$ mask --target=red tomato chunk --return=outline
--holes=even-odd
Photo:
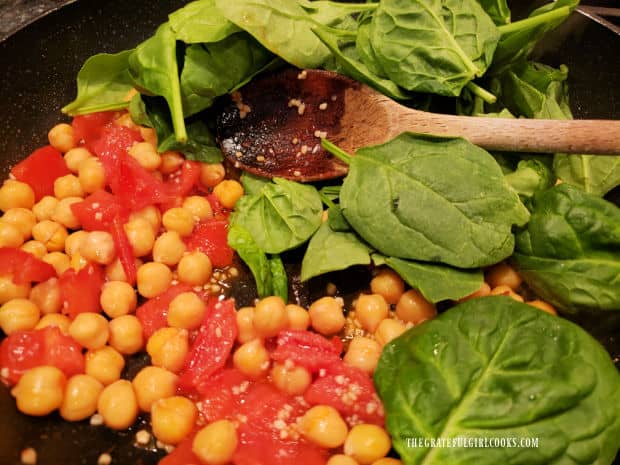
[[[56,276],[56,271],[51,265],[38,259],[31,254],[18,249],[3,247],[0,250],[0,276],[7,275],[12,275],[12,281],[18,285],[33,282],[41,282]]]
[[[75,318],[79,313],[90,312],[94,312],[98,313],[101,311],[100,300],[101,290],[105,281],[105,277],[102,267],[95,264],[89,263],[83,268],[76,272],[74,269],[68,269],[60,276],[59,281],[61,297],[63,304],[62,311],[71,318]]]
[[[27,183],[33,190],[37,201],[47,195],[54,195],[54,181],[58,178],[70,173],[62,156],[59,151],[50,146],[46,146],[36,150],[28,157],[16,165],[11,170],[11,174],[18,180]]]

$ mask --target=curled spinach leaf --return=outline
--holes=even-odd
[[[486,12],[493,20],[497,25],[507,24],[511,22],[511,12],[509,8],[506,0],[478,0],[478,1]]]
[[[188,44],[217,42],[241,30],[238,26],[227,20],[217,7],[214,0],[199,0],[192,2],[170,14],[169,19],[171,27],[175,34],[177,39]]]
[[[272,255],[269,259],[269,265],[272,278],[272,290],[271,295],[280,296],[285,302],[289,302],[288,295],[288,279],[285,267],[280,256],[278,255]]]
[[[506,174],[506,180],[511,187],[521,196],[528,198],[532,197],[536,194],[545,191],[554,185],[556,179],[551,170],[548,166],[536,159],[520,160],[515,171]]]
[[[270,261],[266,255],[255,242],[249,231],[239,225],[231,224],[229,228],[227,237],[228,243],[237,253],[242,260],[250,269],[254,277],[259,297],[264,297],[272,295],[273,287],[273,281]]]

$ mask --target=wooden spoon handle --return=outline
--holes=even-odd
[[[620,121],[614,120],[557,120],[468,117],[438,114],[408,110],[401,112],[397,119],[398,132],[409,131],[442,135],[461,136],[475,144],[490,150],[545,153],[566,153],[620,155]]]

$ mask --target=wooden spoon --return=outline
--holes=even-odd
[[[431,113],[405,107],[365,85],[338,74],[321,70],[287,70],[263,76],[253,81],[235,95],[218,116],[218,139],[227,158],[240,168],[263,177],[281,177],[304,182],[335,178],[346,174],[347,166],[321,148],[321,138],[326,138],[351,154],[360,147],[382,143],[405,131],[463,137],[475,144],[490,150],[514,152],[611,154],[620,154],[620,121],[602,120],[547,120],[494,118],[459,116]]]

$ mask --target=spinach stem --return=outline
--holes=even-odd
[[[483,88],[471,81],[467,83],[466,88],[472,92],[475,95],[481,98],[485,102],[489,104],[493,104],[497,101],[497,97],[495,95]]]
[[[336,157],[348,165],[350,164],[352,156],[328,140],[326,139],[322,139],[321,142],[322,147]]]
[[[323,203],[329,208],[335,208],[336,206],[336,204],[326,195],[323,192],[319,191],[319,196],[320,196]]]
[[[502,36],[514,32],[525,29],[532,28],[550,21],[568,16],[572,10],[569,6],[565,6],[545,13],[507,24],[498,26],[498,28]]]

